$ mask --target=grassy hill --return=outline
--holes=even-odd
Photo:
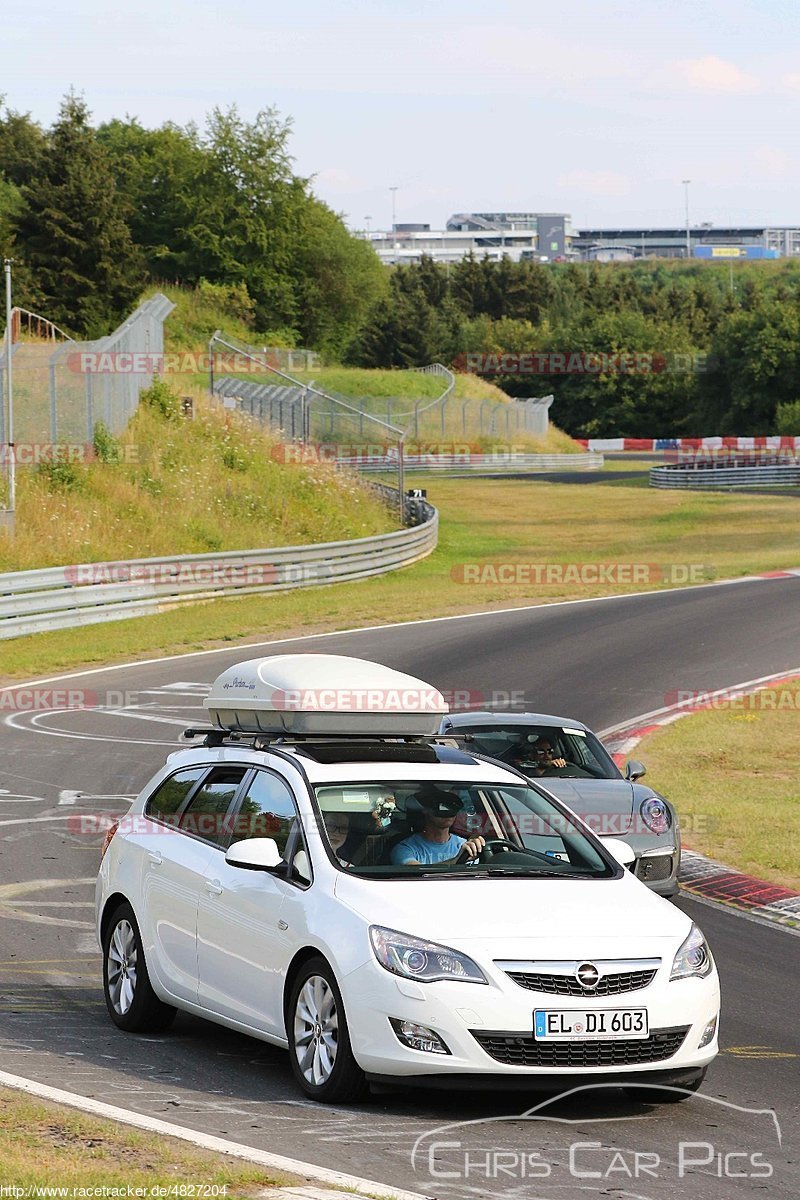
[[[16,538],[0,537],[0,571],[73,563],[287,545],[365,536],[396,528],[396,518],[359,477],[321,463],[307,466],[288,466],[273,460],[276,440],[238,414],[200,407],[193,421],[176,414],[177,397],[166,384],[155,384],[120,440],[97,434],[94,442],[102,457],[92,462],[46,464],[18,469]]]
[[[501,441],[511,440],[525,450],[552,453],[576,453],[583,449],[552,423],[545,438],[515,432],[511,423],[507,436],[505,414],[499,409],[490,427],[490,404],[513,405],[515,401],[495,385],[473,374],[457,373],[454,396],[445,409],[444,423],[440,406],[435,406],[417,419],[417,432],[413,428],[414,404],[424,405],[437,399],[445,386],[442,378],[415,370],[351,368],[324,363],[311,371],[292,369],[292,377],[346,397],[366,411],[402,428],[410,427],[413,435],[431,442],[435,439],[466,440],[487,449]],[[161,289],[177,306],[165,324],[165,351],[170,354],[185,351],[206,352],[210,336],[218,329],[238,341],[255,346],[282,346],[281,336],[254,330],[249,322],[246,301],[235,289],[205,284],[195,290],[166,285]],[[202,389],[208,385],[205,375],[193,374],[181,377],[181,388]],[[345,422],[331,440],[355,441],[355,424]],[[380,434],[379,426],[367,423],[366,440],[376,441]],[[269,382],[270,376],[242,374],[241,379]],[[545,381],[537,388],[535,379],[531,389],[542,390]]]

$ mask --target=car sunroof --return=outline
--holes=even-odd
[[[296,753],[311,758],[315,761],[325,764],[352,762],[393,762],[434,764],[438,762],[467,765],[475,764],[476,760],[471,756],[457,749],[438,745],[379,742],[307,742],[294,747]]]

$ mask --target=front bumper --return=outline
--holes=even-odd
[[[656,1073],[664,1082],[666,1074],[692,1081],[718,1053],[717,1032],[708,1046],[698,1046],[707,1026],[719,1013],[719,987],[715,971],[708,978],[668,982],[668,968],[662,966],[651,986],[621,995],[580,999],[528,991],[504,976],[484,985],[447,981],[423,985],[393,975],[375,963],[364,964],[341,982],[353,1052],[360,1066],[372,1079],[422,1081],[436,1077],[476,1077],[506,1081],[506,1087],[525,1086],[537,1079],[552,1087],[574,1078],[628,1083]],[[533,1009],[616,1009],[647,1007],[653,1045],[632,1051],[635,1041],[620,1049],[620,1040],[600,1051],[562,1050],[558,1055],[542,1054],[533,1037]],[[414,1050],[401,1043],[390,1023],[389,1017],[422,1025],[434,1031],[447,1047],[449,1055]],[[583,1042],[583,1048],[604,1044]]]
[[[680,849],[674,846],[647,849],[638,854],[633,868],[636,877],[657,894],[667,898],[673,898],[679,891],[678,875],[680,866]]]

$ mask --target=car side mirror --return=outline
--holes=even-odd
[[[295,874],[300,881],[304,883],[311,883],[312,879],[311,871],[306,851],[302,849],[295,854],[293,862],[293,869]]]
[[[634,863],[636,858],[635,853],[631,846],[626,842],[616,838],[610,838],[603,837],[602,842],[605,847],[619,864],[627,869]]]
[[[274,839],[270,838],[250,838],[232,844],[228,850],[225,857],[228,864],[242,869],[272,872],[285,865]]]
[[[637,760],[630,760],[626,763],[625,770],[625,779],[631,782],[634,782],[646,774],[646,768],[643,763]]]

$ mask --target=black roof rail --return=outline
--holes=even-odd
[[[462,735],[452,732],[437,734],[345,734],[294,733],[261,733],[253,731],[228,730],[217,727],[189,727],[182,732],[185,739],[204,738],[204,746],[215,747],[231,744],[249,743],[257,749],[265,749],[271,746],[288,746],[306,743],[340,743],[345,742],[380,743],[384,742],[413,745],[444,744],[472,740],[472,734]]]

